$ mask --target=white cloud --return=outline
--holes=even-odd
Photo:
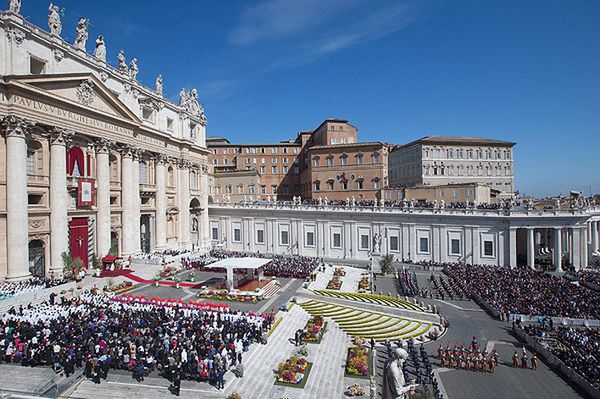
[[[243,46],[255,44],[262,41],[285,39],[319,27],[322,23],[338,13],[356,6],[361,0],[267,0],[243,11],[241,16],[239,25],[229,34],[229,39],[232,44]]]

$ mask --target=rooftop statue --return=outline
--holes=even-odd
[[[134,80],[136,80],[138,72],[137,59],[135,58],[133,58],[130,63],[130,77]]]
[[[9,11],[18,14],[20,13],[21,5],[21,0],[9,0]]]
[[[62,25],[59,12],[59,7],[50,2],[49,8],[48,25],[50,29],[50,33],[57,36],[60,36],[62,29]]]
[[[127,67],[125,55],[123,50],[120,50],[120,51],[117,56],[119,63],[118,68],[121,73],[128,73],[128,67]]]
[[[99,35],[97,39],[96,40],[96,48],[94,53],[95,57],[104,62],[106,62],[106,48],[104,39],[102,35]]]
[[[86,51],[86,44],[88,37],[88,31],[89,19],[81,17],[79,20],[76,27],[76,32],[75,45],[78,49]]]
[[[163,81],[162,74],[159,74],[156,79],[156,91],[157,95],[162,96],[163,96]]]

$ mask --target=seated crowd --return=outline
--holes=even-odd
[[[573,284],[561,278],[527,269],[517,268],[513,269],[482,265],[468,265],[460,263],[446,265],[446,273],[469,294],[475,294],[488,303],[505,317],[510,313],[527,315],[540,316],[600,319],[600,293]]]
[[[414,272],[404,269],[398,270],[398,281],[403,295],[408,296],[416,296],[419,292],[419,286]]]
[[[553,344],[548,346],[548,349],[564,363],[592,384],[596,389],[600,389],[600,330],[588,328],[579,329],[571,327],[560,327],[553,329],[549,327],[533,326],[524,326],[523,330],[530,335],[544,340],[548,338],[555,339],[560,345]]]
[[[182,265],[187,268],[193,268],[205,271],[224,271],[221,269],[213,269],[209,266],[218,260],[228,258],[239,258],[248,256],[262,258],[268,258],[273,259],[263,267],[264,276],[272,276],[286,278],[308,278],[315,269],[321,265],[321,261],[317,258],[298,255],[267,255],[259,253],[253,253],[251,254],[242,252],[234,251],[212,250],[209,255],[191,258],[186,258],[182,259]],[[242,269],[240,272],[245,273]]]
[[[85,290],[80,296],[70,299],[62,298],[53,304],[46,302],[38,305],[10,309],[0,320],[0,362],[16,363],[26,366],[50,366],[56,371],[64,370],[67,377],[85,364],[85,374],[97,383],[106,376],[109,369],[119,369],[131,371],[137,379],[141,380],[149,373],[155,370],[171,381],[185,379],[208,381],[222,387],[224,370],[242,362],[242,355],[253,342],[263,342],[272,322],[272,316],[225,310],[219,312],[164,305],[133,303],[121,303],[113,300],[112,294],[100,294]]]
[[[0,299],[6,299],[32,292],[39,291],[48,288],[54,287],[65,283],[66,281],[62,280],[34,277],[28,280],[17,282],[6,282],[0,283]]]

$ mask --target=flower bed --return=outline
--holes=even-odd
[[[109,288],[109,290],[115,293],[120,293],[125,292],[134,288],[133,283],[134,282],[128,281],[124,281],[124,282],[114,285]]]
[[[202,298],[209,298],[218,300],[235,301],[240,302],[255,303],[259,301],[264,299],[264,291],[261,290],[257,292],[235,291],[231,292],[226,289],[204,289],[199,292],[198,296]]]
[[[342,283],[341,279],[337,276],[334,276],[328,283],[326,289],[335,290],[339,290],[341,287]]]
[[[364,378],[369,378],[372,373],[371,366],[371,351],[364,345],[362,340],[357,338],[354,346],[348,348],[345,370],[345,376],[349,377]]]
[[[363,292],[370,289],[370,284],[369,277],[367,276],[362,276],[362,277],[358,284],[358,288],[359,292]]]
[[[327,323],[324,321],[323,316],[314,316],[309,319],[303,330],[302,340],[308,343],[312,343],[319,344],[326,330]]]
[[[113,297],[112,300],[118,302],[129,304],[148,304],[160,306],[176,307],[218,312],[227,310],[231,307],[227,304],[204,302],[195,302],[193,301],[185,302],[181,299],[154,297],[148,299],[145,295],[123,294],[122,295]]]
[[[278,367],[275,379],[275,385],[288,386],[288,387],[303,388],[306,384],[308,378],[313,364],[309,362],[303,357],[293,356],[284,362],[281,362]]]
[[[341,267],[336,267],[333,274],[334,276],[338,276],[342,277],[346,275],[346,271]]]

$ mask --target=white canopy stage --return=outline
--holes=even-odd
[[[228,258],[220,260],[207,266],[211,268],[224,268],[227,272],[227,286],[230,291],[236,288],[234,282],[234,269],[247,269],[249,274],[253,273],[255,269],[260,269],[271,261],[271,259],[250,257],[245,257],[241,258]],[[263,273],[261,269],[259,273]]]

